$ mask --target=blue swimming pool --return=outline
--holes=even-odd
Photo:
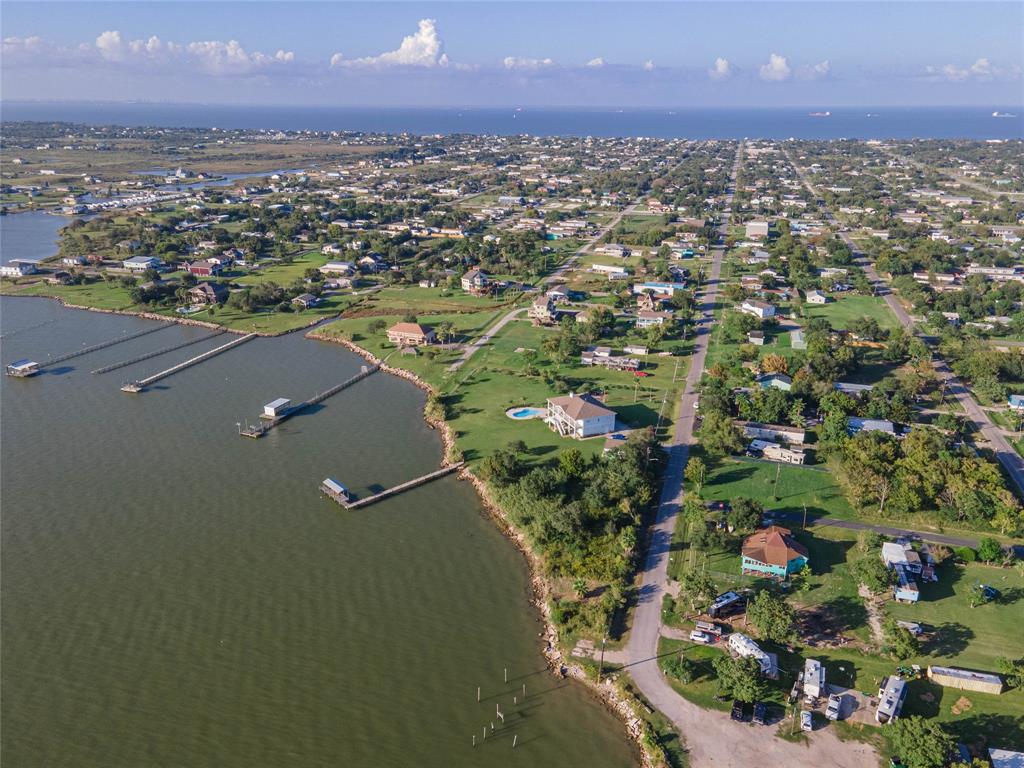
[[[545,414],[545,410],[541,408],[522,407],[506,410],[506,415],[510,418],[517,420],[522,420],[540,417]]]

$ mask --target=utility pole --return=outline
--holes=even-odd
[[[600,686],[603,674],[603,661],[606,641],[607,637],[602,637],[602,644],[600,660],[599,665],[599,669],[597,681]]]

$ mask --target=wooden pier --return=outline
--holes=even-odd
[[[8,375],[25,377],[33,375],[45,369],[65,361],[103,349],[171,327],[170,323],[128,334],[76,350],[71,352],[51,358],[45,362],[37,363],[30,369],[25,368],[25,371],[18,371],[15,364],[11,364],[7,369]],[[32,361],[17,361],[21,363]]]
[[[120,388],[123,392],[140,393],[148,386],[158,381],[168,377],[187,368],[202,362],[256,338],[258,334],[250,333],[199,355],[146,378],[126,384]]]
[[[324,391],[305,401],[298,403],[279,415],[271,417],[264,414],[259,415],[260,423],[247,426],[238,433],[242,436],[257,439],[264,435],[276,426],[302,411],[322,401],[368,377],[379,370],[379,363],[369,366],[363,366],[361,371],[348,379]]]
[[[367,506],[376,502],[427,483],[433,480],[447,475],[459,470],[464,466],[464,462],[459,462],[455,464],[445,466],[435,471],[364,498],[355,498],[339,483],[328,478],[321,484],[320,489],[323,494],[347,509],[355,509]]]
[[[103,374],[155,357],[172,352],[185,347],[214,338],[226,332],[222,330],[219,330],[212,333],[140,355],[136,357],[114,363],[91,371],[92,374]]]

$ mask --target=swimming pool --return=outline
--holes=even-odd
[[[522,420],[536,418],[545,415],[545,409],[528,407],[517,407],[506,411],[507,416],[515,420]]]

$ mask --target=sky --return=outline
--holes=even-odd
[[[677,107],[1024,105],[1024,3],[1016,2],[613,2],[185,2],[36,2],[3,0],[0,81],[3,100],[148,101],[255,105]]]

